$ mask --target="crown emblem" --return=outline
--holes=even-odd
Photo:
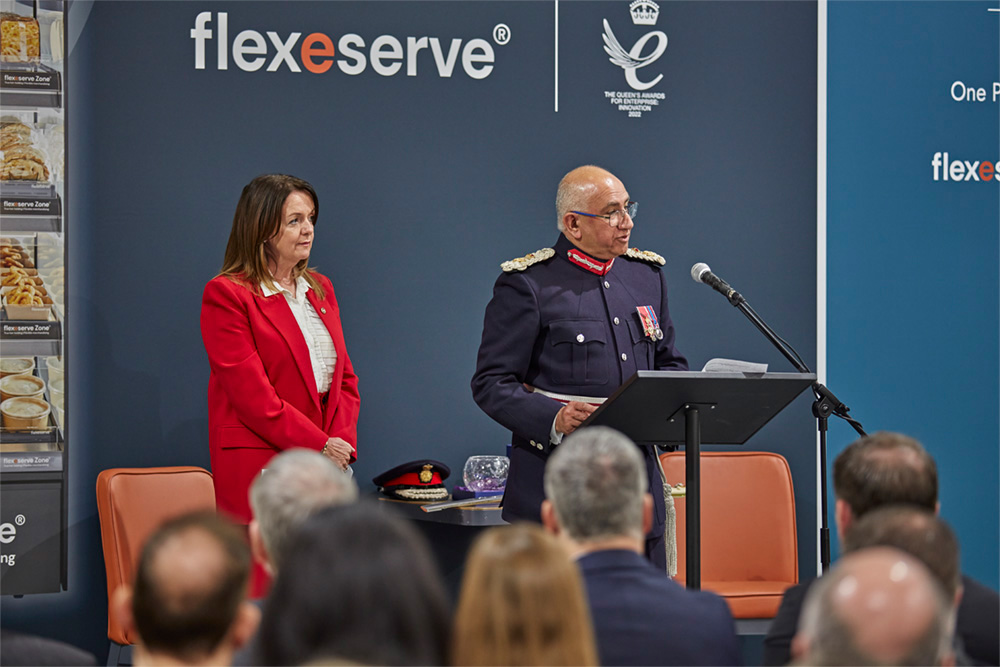
[[[651,0],[634,0],[629,7],[630,14],[635,25],[655,25],[657,21],[659,12],[659,5]]]

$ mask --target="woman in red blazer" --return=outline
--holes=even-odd
[[[345,470],[356,458],[356,433],[360,402],[356,378],[347,351],[331,280],[307,267],[318,211],[318,197],[310,184],[293,176],[264,174],[245,186],[236,210],[222,270],[204,289],[201,316],[201,330],[211,369],[208,397],[211,462],[218,508],[245,525],[252,519],[247,492],[254,478],[278,452],[291,447],[311,448],[323,453]]]

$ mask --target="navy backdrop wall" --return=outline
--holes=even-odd
[[[580,3],[407,3],[123,2],[74,5],[69,22],[81,34],[71,55],[72,272],[70,298],[74,319],[70,397],[72,455],[70,592],[3,602],[4,624],[61,636],[100,655],[104,653],[104,578],[94,500],[94,480],[104,467],[208,464],[205,397],[208,369],[198,325],[202,285],[218,271],[241,186],[261,172],[291,172],[314,183],[322,205],[312,263],[333,279],[362,396],[357,474],[363,485],[390,465],[426,455],[442,459],[458,472],[469,454],[502,452],[509,436],[476,408],[469,390],[485,305],[502,261],[555,243],[554,189],[562,174],[581,163],[599,163],[618,174],[642,206],[633,243],[664,254],[679,347],[697,368],[716,355],[769,362],[774,370],[790,370],[785,362],[723,298],[689,280],[688,267],[703,260],[736,285],[814,368],[816,363],[816,3],[807,2],[664,2],[656,24],[634,24],[626,0]],[[350,76],[335,63],[326,74],[308,72],[297,48],[271,72],[266,70],[278,51],[269,37],[264,67],[244,72],[227,49],[227,70],[217,68],[219,12],[225,12],[230,44],[241,31],[273,32],[283,44],[294,34],[326,33],[336,46],[338,62],[357,67],[338,40],[351,32],[365,40],[366,69]],[[795,475],[802,572],[815,565],[815,439],[808,397],[802,397],[748,445],[785,454]],[[663,31],[669,47],[630,83],[602,48],[607,30],[628,50],[649,32]],[[380,34],[398,38],[405,55],[398,74],[377,73],[369,48]],[[191,35],[200,12],[211,12],[202,69],[196,69],[197,42]],[[441,76],[452,40],[477,41],[465,62],[459,52],[450,77]],[[407,37],[437,37],[444,52],[435,60],[432,45],[407,58]],[[662,42],[655,34],[635,56],[651,57]],[[480,59],[495,56],[488,77]]]

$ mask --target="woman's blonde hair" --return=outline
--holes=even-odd
[[[276,236],[280,228],[283,205],[290,194],[297,191],[306,192],[312,199],[317,219],[319,212],[318,198],[314,189],[307,181],[289,175],[279,174],[267,174],[256,177],[244,187],[234,215],[233,224],[220,274],[243,283],[257,294],[261,283],[277,291],[267,261],[275,259],[272,251],[266,242]],[[305,259],[295,265],[292,272],[292,279],[304,278],[320,299],[326,298],[324,291],[308,266]]]
[[[453,663],[457,665],[597,665],[598,661],[590,615],[579,570],[562,544],[536,524],[523,523],[489,529],[475,541],[467,560],[455,622]]]

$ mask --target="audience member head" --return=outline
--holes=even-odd
[[[261,664],[291,665],[330,660],[379,665],[437,665],[446,663],[450,618],[443,585],[426,542],[413,527],[384,508],[363,502],[321,510],[305,521],[289,543],[280,569],[266,602],[259,637]]]
[[[294,448],[285,451],[270,460],[265,470],[254,481],[250,490],[250,499],[253,515],[249,528],[250,541],[254,556],[272,575],[278,570],[288,541],[301,524],[316,511],[326,507],[354,502],[358,496],[358,488],[352,477],[340,469],[328,457],[311,450]]]
[[[536,524],[522,523],[488,529],[475,542],[467,559],[455,624],[453,663],[460,665],[596,665],[597,656],[588,607],[580,574],[564,545]]]
[[[809,591],[804,604],[798,634],[793,641],[792,650],[801,663],[812,665],[932,665],[953,664],[952,640],[954,613],[933,575],[916,559],[896,549],[888,547],[874,547],[849,554],[840,559],[830,573],[820,578]]]
[[[241,530],[213,513],[195,513],[175,519],[165,524],[148,539],[141,553],[133,589],[121,588],[115,598],[116,609],[124,625],[140,637],[135,664],[169,661],[190,664],[228,664],[234,651],[242,646],[255,632],[259,619],[259,610],[246,600],[251,562],[250,554]]]
[[[845,553],[877,546],[893,547],[913,556],[923,563],[934,576],[949,599],[957,602],[961,584],[961,576],[959,562],[959,545],[954,533],[947,523],[935,514],[925,509],[911,505],[891,505],[873,510],[854,522],[844,541]]]
[[[890,504],[913,504],[936,513],[938,506],[938,485],[936,464],[919,442],[905,435],[882,431],[861,438],[849,445],[834,461],[833,479],[836,498],[835,514],[838,530],[842,537],[850,528],[851,523],[873,509]]]
[[[565,439],[548,460],[544,476],[544,486],[547,498],[542,507],[543,522],[551,532],[565,535],[583,549],[601,548],[609,543],[629,542],[629,548],[642,552],[643,540],[652,520],[652,498],[647,492],[648,484],[645,467],[638,448],[625,435],[606,427],[588,427],[576,431]]]

